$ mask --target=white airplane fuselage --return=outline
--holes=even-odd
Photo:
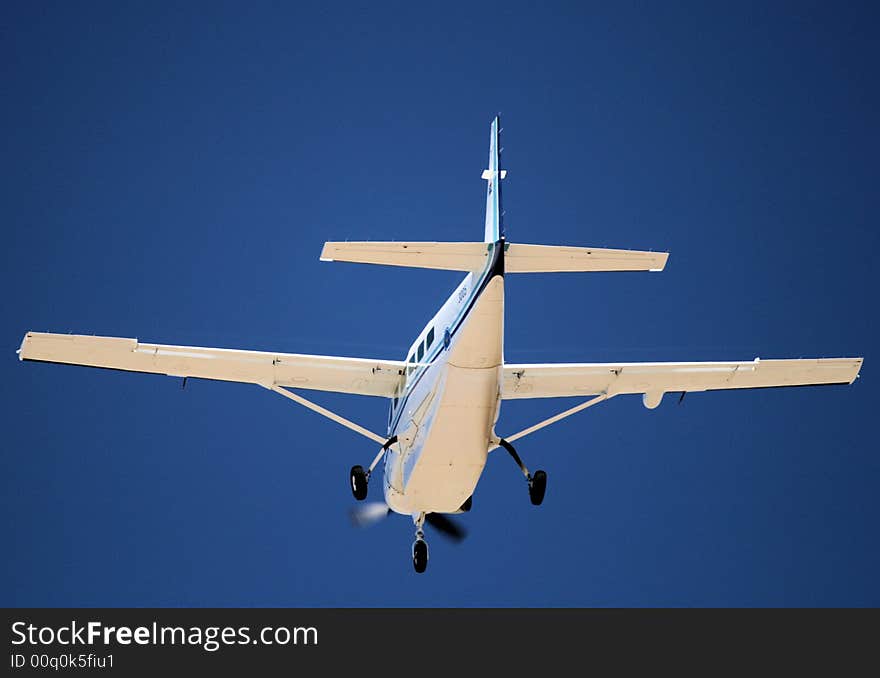
[[[473,493],[494,443],[494,427],[500,408],[503,359],[504,283],[503,271],[504,240],[486,245],[493,250],[485,270],[469,273],[420,334],[407,357],[415,359],[409,365],[402,392],[392,403],[388,434],[398,438],[385,455],[384,494],[387,505],[397,513],[415,515],[422,513],[449,513],[457,511]],[[419,356],[420,346],[425,346],[423,356]]]

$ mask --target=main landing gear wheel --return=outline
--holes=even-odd
[[[428,561],[428,544],[422,539],[418,537],[413,544],[412,551],[413,565],[416,572],[421,573],[425,572]]]
[[[383,444],[378,453],[369,467],[366,471],[361,465],[357,465],[351,468],[350,475],[350,485],[354,498],[359,501],[363,500],[367,497],[368,491],[368,482],[371,475],[376,466],[384,456],[391,445],[397,442],[398,438],[395,434]]]
[[[541,470],[537,470],[531,477],[528,482],[530,500],[533,505],[540,505],[542,502],[546,491],[547,475],[545,471]]]
[[[547,476],[545,471],[539,470],[531,474],[514,448],[509,442],[502,438],[498,440],[498,445],[505,449],[520,469],[526,479],[528,484],[529,496],[532,504],[537,506],[541,504],[544,498],[546,490]]]
[[[368,491],[368,480],[367,475],[363,467],[359,465],[355,465],[350,472],[350,484],[354,498],[359,501],[363,500],[367,497]]]

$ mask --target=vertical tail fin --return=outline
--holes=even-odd
[[[506,170],[500,170],[500,149],[499,145],[500,127],[500,116],[496,116],[491,124],[490,135],[489,167],[482,174],[482,178],[487,180],[487,194],[484,242],[494,243],[504,236],[504,232],[500,181],[506,177]]]

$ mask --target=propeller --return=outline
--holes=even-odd
[[[352,524],[357,527],[363,528],[371,526],[381,521],[391,513],[390,508],[383,502],[364,502],[351,508],[349,514]],[[425,521],[441,534],[455,542],[461,542],[466,536],[466,531],[461,525],[445,515],[437,513],[430,513],[425,516]]]
[[[357,527],[368,527],[380,521],[389,515],[391,512],[390,508],[383,502],[366,502],[352,507],[349,512],[350,517],[353,525]]]
[[[430,513],[425,516],[425,521],[440,533],[456,542],[462,541],[466,536],[466,530],[457,522],[443,514],[437,513]]]

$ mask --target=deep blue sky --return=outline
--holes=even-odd
[[[0,15],[3,264],[2,379],[1,605],[536,606],[807,606],[880,604],[880,460],[875,439],[877,336],[879,97],[875,7],[829,3],[694,3],[671,9],[659,3],[535,6],[512,4],[234,4],[156,8],[152,3],[6,3]],[[363,532],[349,526],[348,468],[371,460],[376,446],[259,387],[159,377],[18,362],[14,352],[26,330],[105,334],[155,342],[402,359],[410,341],[458,282],[458,274],[319,263],[325,239],[481,240],[489,121],[496,110],[503,114],[506,220],[511,241],[670,250],[665,273],[509,276],[507,283],[506,358],[509,362],[683,360],[865,355],[862,380],[848,387],[695,394],[648,412],[637,397],[621,397],[521,441],[520,454],[550,475],[545,506],[532,508],[519,474],[507,457],[492,454],[466,522],[472,535],[457,548],[433,537],[429,572],[417,577],[410,566],[411,522],[398,516]],[[497,431],[508,434],[571,404],[567,401],[505,403]],[[355,420],[382,431],[387,407],[381,399],[319,395]]]

